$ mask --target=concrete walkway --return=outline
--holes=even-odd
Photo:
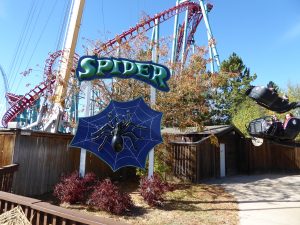
[[[240,225],[300,225],[300,175],[279,175],[270,174],[266,175],[237,176],[219,179],[207,182],[211,184],[219,184],[225,187],[227,191],[235,196],[239,205]]]

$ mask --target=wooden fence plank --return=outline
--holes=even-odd
[[[43,219],[43,225],[47,225],[48,223],[48,214],[44,214]]]
[[[56,225],[57,224],[56,221],[57,220],[56,216],[53,216],[52,219],[52,225]]]
[[[37,211],[36,216],[36,224],[39,225],[40,225],[40,211]]]
[[[12,163],[12,157],[15,141],[16,134],[12,132],[0,132],[0,167],[7,165]]]
[[[6,165],[10,163],[5,164],[5,162],[3,162],[4,156],[3,158],[5,147],[4,143],[5,135],[1,134],[0,135],[0,167]]]

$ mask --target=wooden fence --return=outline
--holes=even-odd
[[[174,142],[169,144],[171,149],[173,160],[173,173],[176,177],[186,181],[198,182],[203,179],[218,176],[219,172],[218,171],[218,157],[216,157],[218,150],[216,146],[210,144],[209,138],[205,138],[196,142]]]
[[[242,172],[246,172],[250,174],[257,173],[274,173],[278,172],[283,173],[300,173],[300,147],[294,146],[288,146],[276,143],[271,141],[265,140],[261,146],[257,147],[253,146],[250,139],[245,139],[245,146],[242,150],[244,151],[240,154],[244,156],[240,163],[244,164],[244,168]]]
[[[92,225],[113,225],[126,224],[119,221],[115,221],[111,219],[103,218],[86,214],[81,213],[77,211],[67,209],[52,205],[48,203],[35,199],[21,196],[5,192],[0,192],[0,214],[10,210],[18,205],[22,207],[24,213],[30,222],[34,225],[83,225],[87,224]]]
[[[54,185],[58,183],[62,174],[67,174],[79,169],[80,153],[80,149],[76,148],[70,148],[69,145],[74,135],[66,134],[54,134],[50,133],[21,130],[0,130],[0,158],[1,166],[15,163],[19,164],[19,168],[14,177],[12,188],[13,193],[28,196],[37,196],[49,192],[53,190]],[[86,172],[93,172],[100,178],[110,177],[113,179],[133,177],[136,171],[132,168],[123,168],[114,173],[103,161],[91,153],[87,152],[86,161]]]
[[[198,151],[197,150],[197,145],[194,144],[188,145],[180,143],[174,143],[172,144],[173,162],[173,172],[175,176],[184,180],[186,180],[194,182],[197,180],[197,165],[196,160]]]
[[[226,176],[237,174],[274,173],[300,173],[300,147],[291,147],[265,140],[262,146],[256,147],[251,143],[251,139],[245,138],[235,138],[228,136],[220,138],[219,143],[225,143],[226,154],[225,156]],[[194,182],[198,182],[207,178],[220,177],[220,155],[219,148],[211,144],[208,137],[201,140],[196,142],[171,142],[169,146],[169,150],[172,154],[173,164],[172,162],[173,174],[177,178]]]
[[[70,135],[54,134],[26,131],[20,131],[16,133],[16,140],[13,152],[13,163],[19,163],[19,169],[14,178],[13,187],[13,192],[17,194],[28,196],[40,195],[48,192],[52,190],[54,185],[58,182],[62,173],[69,173],[75,170],[76,168],[73,162],[78,161],[79,155],[79,149],[69,149],[69,144],[72,138]]]
[[[15,172],[18,170],[18,164],[12,164],[10,165],[5,166],[1,168],[0,169],[0,191],[10,192],[12,188],[13,177]]]

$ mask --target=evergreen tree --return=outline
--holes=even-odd
[[[272,81],[269,81],[268,85],[267,83],[267,88],[271,89],[275,92],[278,93],[279,91],[280,90],[278,85]]]
[[[250,73],[250,69],[245,66],[241,58],[234,52],[228,59],[222,62],[219,75],[221,80],[224,80],[219,85],[219,86],[211,95],[211,99],[210,103],[211,107],[211,124],[226,124],[230,123],[234,115],[238,110],[240,105],[246,98],[245,91],[251,86],[251,82],[256,79],[256,74],[252,75]]]

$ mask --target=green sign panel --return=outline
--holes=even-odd
[[[104,79],[111,78],[115,77],[124,79],[133,78],[145,82],[159,90],[167,92],[169,89],[167,82],[170,77],[170,72],[168,68],[162,65],[154,63],[150,61],[137,61],[120,58],[99,58],[95,56],[84,56],[79,59],[78,66],[76,70],[76,76],[80,81],[98,79]]]

